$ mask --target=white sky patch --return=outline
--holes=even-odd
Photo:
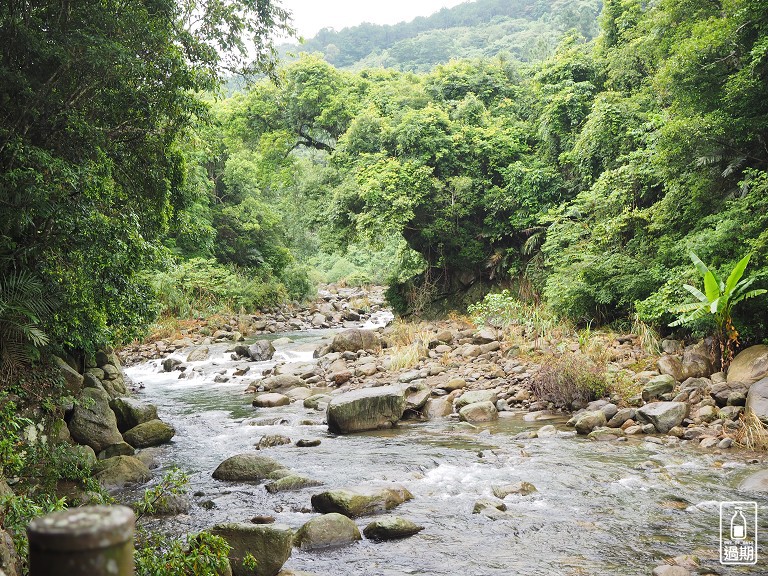
[[[280,5],[293,13],[294,26],[304,38],[310,39],[322,28],[333,28],[337,30],[367,22],[377,24],[394,24],[404,21],[408,22],[419,16],[429,16],[444,7],[451,8],[468,0],[386,0],[382,2],[375,2],[368,0],[279,0]]]

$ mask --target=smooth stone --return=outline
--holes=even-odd
[[[222,537],[231,547],[229,558],[232,569],[233,576],[275,576],[292,553],[293,531],[287,526],[276,524],[270,524],[258,525],[246,523],[217,524],[209,532],[214,535]],[[249,552],[256,560],[256,567],[245,567],[243,560]]]
[[[267,393],[256,396],[252,402],[253,407],[265,408],[278,407],[288,405],[291,403],[291,399],[287,396],[277,393]]]
[[[175,429],[170,425],[158,419],[155,419],[138,425],[125,432],[122,436],[126,442],[135,448],[144,448],[156,446],[169,442],[175,434]]]
[[[526,496],[537,491],[536,487],[532,484],[528,482],[516,482],[518,483],[503,485],[498,485],[492,486],[492,492],[495,497],[503,500],[507,496],[512,494]]]
[[[585,435],[589,434],[593,429],[606,426],[607,420],[605,413],[600,410],[590,412],[586,412],[576,418],[575,427],[578,434]]]
[[[314,509],[322,513],[338,512],[352,518],[362,516],[366,516],[378,512],[389,510],[413,498],[412,494],[402,486],[394,485],[386,488],[364,487],[331,490],[311,496],[311,503]]]
[[[303,550],[312,550],[345,545],[363,539],[355,522],[346,516],[338,513],[328,513],[310,520],[301,527],[295,535],[293,545]]]
[[[118,429],[121,433],[126,431],[138,425],[158,418],[158,415],[156,406],[128,397],[119,397],[110,401],[109,405],[116,417]]]
[[[727,382],[731,384],[736,382],[748,385],[768,377],[768,345],[756,345],[745,349],[738,354],[733,360],[728,370],[727,378]]]
[[[645,405],[637,410],[637,416],[641,423],[647,423],[652,424],[658,432],[665,434],[674,427],[680,425],[687,415],[688,409],[688,405],[683,402],[656,402]]]
[[[494,404],[499,399],[493,390],[474,390],[465,392],[454,402],[454,407],[456,411],[460,411],[464,407],[471,404],[483,402],[490,402]]]
[[[316,487],[322,485],[322,482],[308,478],[296,475],[289,475],[269,483],[264,486],[268,493],[274,493],[297,490],[309,487]]]
[[[245,453],[233,456],[223,461],[212,474],[214,479],[228,481],[242,481],[259,482],[270,478],[270,475],[276,471],[286,469],[283,465],[273,459],[253,453]]]
[[[741,481],[738,490],[748,492],[768,493],[768,469],[751,474]]]
[[[98,462],[93,468],[94,476],[104,488],[120,488],[129,484],[134,484],[147,482],[151,478],[151,473],[145,464],[137,458],[132,456],[116,456]]]
[[[409,537],[416,534],[425,528],[405,518],[394,516],[387,516],[375,520],[367,525],[362,532],[366,538],[373,540],[385,541]]]
[[[461,420],[471,423],[476,423],[493,421],[498,419],[498,411],[495,405],[489,401],[479,402],[466,405],[459,410],[459,416]]]
[[[328,405],[326,416],[329,430],[334,433],[343,434],[393,427],[402,417],[406,406],[406,401],[403,388],[399,386],[383,386],[374,388],[364,388],[344,393],[334,397]]]

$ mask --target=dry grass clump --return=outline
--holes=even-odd
[[[642,382],[634,379],[631,372],[625,370],[621,370],[611,375],[609,379],[610,381],[609,385],[610,391],[616,394],[625,401],[627,401],[631,398],[642,393],[643,386]]]
[[[565,353],[558,356],[549,356],[541,360],[541,368],[534,378],[531,387],[532,392],[538,399],[551,402],[560,408],[570,409],[575,405],[580,405],[603,396],[608,392],[608,383],[604,370],[593,361],[585,355],[574,353]]]
[[[752,411],[748,411],[740,415],[739,420],[741,425],[733,436],[733,441],[737,444],[751,451],[768,451],[768,429],[756,415]]]

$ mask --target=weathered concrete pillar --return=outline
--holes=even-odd
[[[88,506],[54,513],[32,520],[27,529],[30,551],[30,576],[134,576],[133,550],[133,541],[135,518],[133,511],[125,506]]]

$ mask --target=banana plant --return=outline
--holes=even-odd
[[[691,252],[690,257],[704,282],[704,292],[688,284],[682,286],[695,297],[696,301],[678,306],[669,311],[682,315],[675,321],[669,325],[673,327],[690,323],[711,314],[717,327],[716,337],[720,348],[720,358],[722,369],[726,370],[738,345],[738,332],[733,324],[732,313],[734,306],[743,300],[761,295],[768,291],[764,289],[749,289],[755,280],[742,278],[750,259],[749,253],[739,261],[724,282],[715,271],[707,267],[695,253]]]

